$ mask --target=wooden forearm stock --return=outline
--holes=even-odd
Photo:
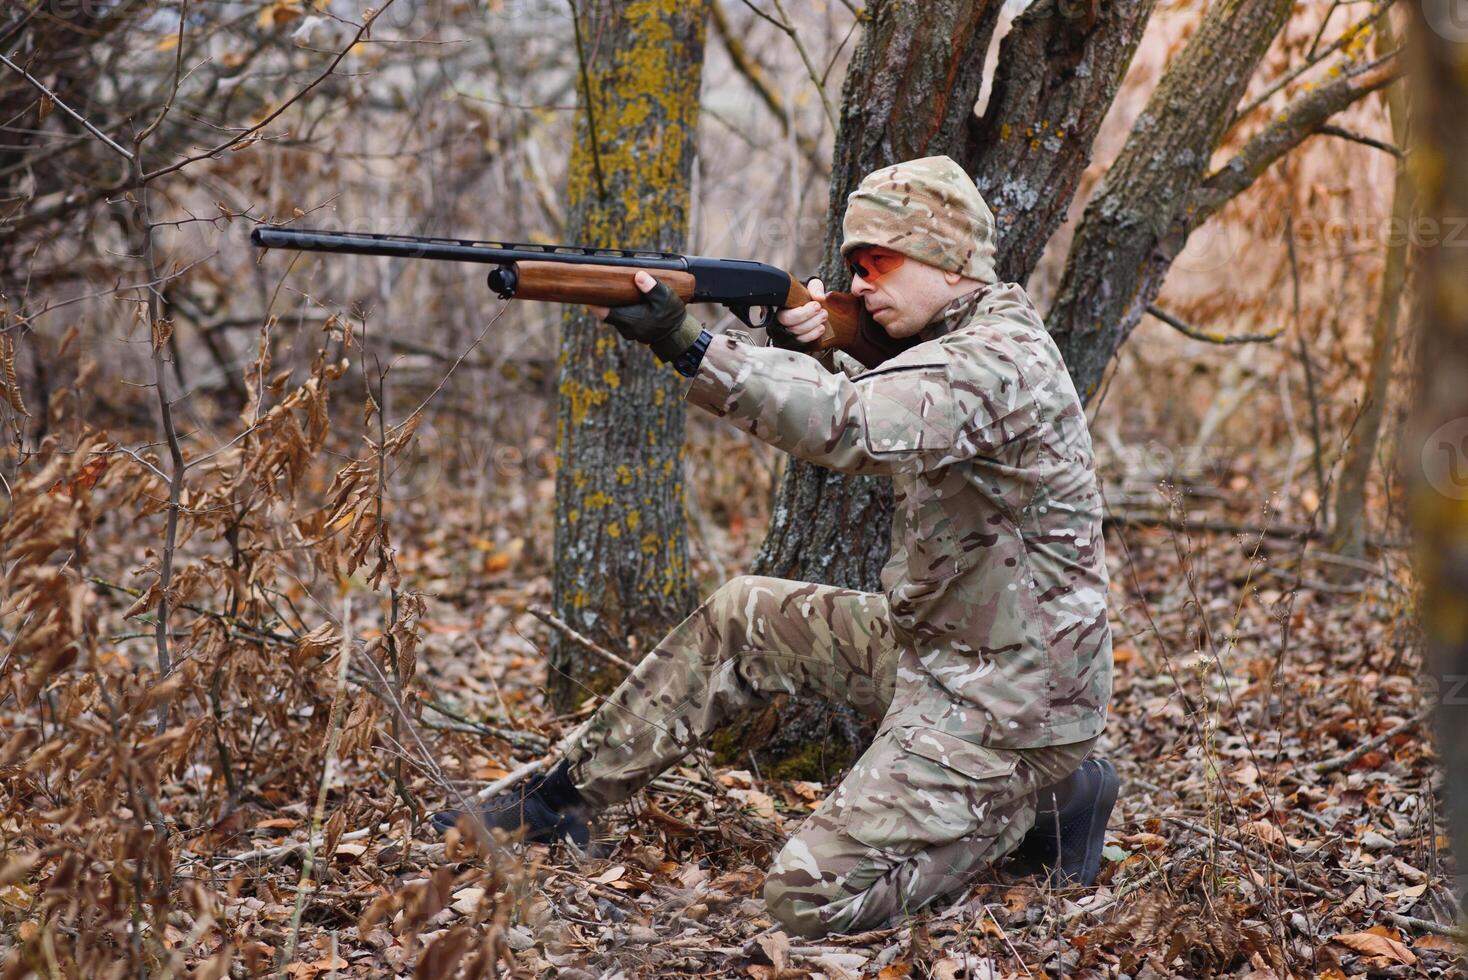
[[[566,303],[612,306],[636,303],[642,295],[633,282],[635,271],[626,267],[581,264],[573,265],[542,261],[520,261],[512,265],[516,276],[514,298]],[[834,348],[844,351],[870,369],[912,344],[890,338],[865,312],[863,304],[852,293],[828,293],[822,304],[829,314],[826,334],[805,349],[811,354]],[[677,270],[645,269],[649,274],[669,288],[685,302],[693,301],[696,283],[693,274]],[[798,307],[812,300],[804,285],[792,277],[783,308]]]

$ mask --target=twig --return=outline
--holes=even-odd
[[[549,741],[536,733],[494,726],[478,721],[456,712],[439,701],[424,699],[419,702],[424,706],[464,726],[452,730],[466,730],[500,739],[516,747],[534,751],[544,752],[549,746]]]
[[[337,66],[369,30],[372,24],[393,4],[395,0],[386,0],[380,9],[370,9],[362,24],[354,35],[335,56],[322,73],[255,124],[228,140],[204,152],[190,156],[141,176],[140,181],[145,183],[181,169],[195,162],[211,158],[237,145],[264,128],[335,72]]]
[[[720,0],[713,0],[710,5],[714,26],[735,68],[750,84],[761,99],[781,124],[782,133],[788,132],[791,122],[788,111],[779,95],[775,90],[759,65],[751,59],[741,40],[734,32]]]
[[[537,606],[530,606],[527,611],[540,620],[609,662],[629,672],[635,669],[635,665],[616,655],[574,629],[549,611]]]
[[[1333,125],[1320,126],[1317,132],[1322,135],[1328,135],[1359,143],[1388,153],[1399,159],[1405,159],[1405,152],[1395,145]]]
[[[134,161],[134,155],[113,140],[53,92],[44,84],[3,54],[0,54],[0,61],[19,74],[54,103],[110,148],[130,161]]]
[[[1068,924],[1084,915],[1098,915],[1116,905],[1124,898],[1137,891],[1170,869],[1193,857],[1202,850],[1201,845],[1188,845],[1170,861],[1159,865],[1143,876],[1128,884],[1103,903],[1093,906],[1081,907],[1062,917],[1062,925]]]
[[[1313,57],[1308,58],[1298,66],[1288,71],[1263,91],[1258,97],[1236,112],[1230,125],[1239,121],[1263,105],[1266,101],[1296,78],[1321,62],[1327,57],[1351,41],[1394,4],[1395,0],[1378,0],[1370,13],[1335,39],[1330,45]]]
[[[1316,773],[1327,773],[1336,771],[1354,762],[1376,747],[1396,736],[1424,722],[1432,714],[1429,708],[1356,746],[1348,752],[1335,758],[1315,763],[1308,767],[1308,771]]]
[[[548,757],[543,757],[522,765],[505,776],[483,787],[467,798],[471,802],[481,802],[515,785],[527,777],[545,768],[549,762]]]
[[[1211,837],[1218,843],[1232,850],[1261,858],[1275,871],[1283,876],[1296,887],[1321,898],[1339,900],[1338,894],[1304,880],[1291,870],[1267,855],[1258,855],[1242,844],[1215,832],[1211,829],[1180,817],[1164,816],[1163,820]],[[1456,927],[1404,915],[1382,909],[1379,914],[1400,925],[1453,938],[1462,941],[1464,933]]]
[[[598,200],[605,203],[607,197],[605,184],[599,154],[599,140],[594,101],[592,94],[580,22],[580,15],[574,0],[568,0],[572,15],[573,31],[580,78],[582,83],[583,101],[586,109],[588,124],[588,145],[590,149],[594,173],[598,190]]]
[[[172,668],[169,646],[169,624],[173,570],[184,480],[187,470],[173,414],[164,355],[173,326],[164,316],[161,287],[148,285],[145,295],[155,386],[160,412],[160,424],[169,450],[170,466],[164,538],[159,568],[156,632],[157,662],[160,679],[168,676]],[[159,282],[159,275],[147,188],[142,185],[142,159],[143,143],[141,137],[136,145],[138,156],[132,160],[133,174],[138,183],[134,213],[143,238],[142,250],[149,282]],[[165,697],[158,702],[157,732],[161,735],[166,729],[172,699]]]
[[[796,49],[820,98],[825,114],[833,129],[837,128],[837,120],[828,96],[809,54],[795,29],[791,25],[780,0],[772,0],[774,6],[779,18],[773,17],[761,10],[749,0],[742,0],[754,13],[775,26],[789,37]]]
[[[1244,524],[1214,519],[1198,518],[1175,518],[1160,514],[1146,514],[1134,512],[1110,512],[1103,517],[1105,523],[1115,525],[1163,527],[1175,530],[1257,535],[1288,540],[1314,540],[1324,536],[1324,532],[1300,525],[1282,524],[1265,526]],[[1405,549],[1410,547],[1410,542],[1393,539],[1369,538],[1368,543],[1375,547],[1383,549]]]
[[[279,977],[284,980],[295,953],[307,894],[312,890],[312,877],[315,861],[315,839],[322,831],[327,791],[331,783],[345,714],[343,708],[347,686],[347,675],[351,657],[351,599],[349,594],[343,597],[342,642],[337,671],[336,686],[331,704],[326,751],[309,833],[287,942],[280,962]]]
[[[1217,345],[1233,345],[1274,341],[1284,332],[1283,327],[1268,333],[1254,334],[1226,335],[1205,330],[1191,325],[1151,303],[1147,308],[1146,312],[1155,318],[1193,339]]]

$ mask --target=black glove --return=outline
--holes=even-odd
[[[665,284],[658,282],[639,302],[613,307],[608,312],[605,321],[613,325],[622,337],[647,344],[662,363],[674,361],[694,344],[702,331],[702,325],[688,313],[682,300]]]

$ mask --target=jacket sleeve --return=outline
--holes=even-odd
[[[1006,338],[965,331],[917,345],[874,369],[853,376],[828,371],[825,365],[806,354],[769,347],[755,347],[721,335],[712,340],[687,395],[687,400],[773,445],[806,460],[844,473],[885,474],[933,470],[976,455],[989,455],[1034,427],[1034,404]]]

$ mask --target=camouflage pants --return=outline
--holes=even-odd
[[[846,778],[789,840],[767,875],[764,894],[770,912],[789,931],[801,936],[860,932],[964,891],[985,867],[1011,850],[1034,823],[1036,791],[1076,769],[1096,739],[1036,749],[995,749],[927,728],[884,726]],[[573,781],[592,804],[605,805],[625,799],[698,745],[716,728],[782,693],[817,695],[849,705],[876,719],[885,715],[897,684],[924,684],[922,671],[902,668],[917,655],[893,636],[885,595],[772,578],[745,576],[726,583],[653,649],[599,710],[582,739],[568,752]]]

